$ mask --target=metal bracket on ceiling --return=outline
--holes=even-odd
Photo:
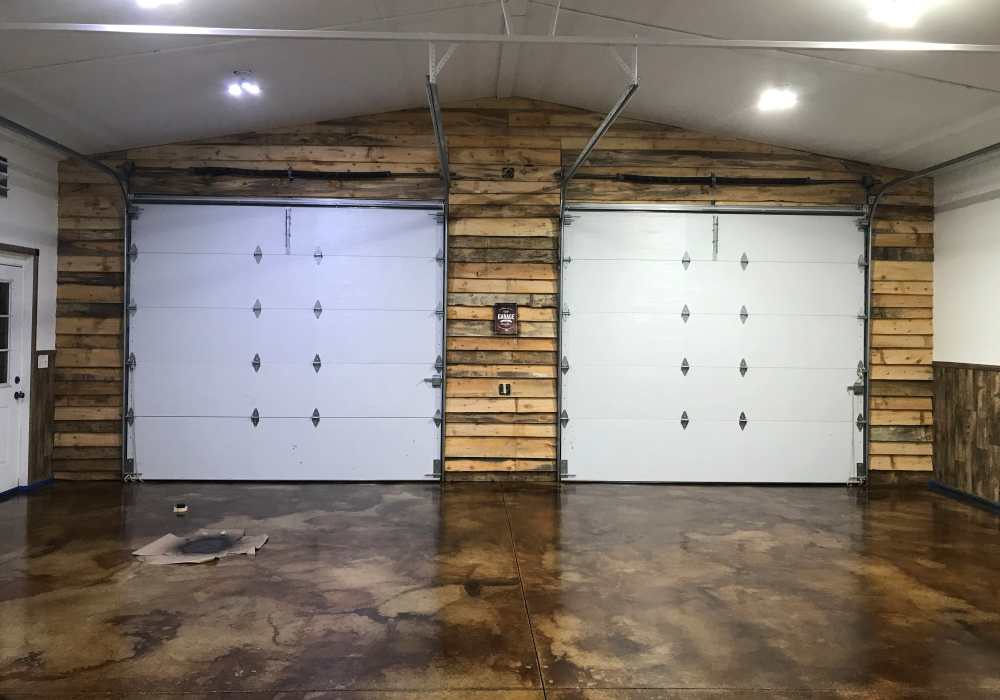
[[[632,46],[632,65],[629,65],[618,53],[613,46],[608,46],[607,49],[613,56],[617,62],[629,78],[632,84],[638,84],[638,46]]]
[[[458,47],[458,43],[452,43],[440,61],[436,61],[436,45],[432,41],[429,45],[429,80],[431,84],[436,83],[436,77],[441,72],[448,61],[452,56]]]

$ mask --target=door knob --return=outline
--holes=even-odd
[[[17,400],[23,399],[25,397],[25,393],[22,391],[18,391],[14,393],[14,398]]]

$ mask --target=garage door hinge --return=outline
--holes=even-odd
[[[323,254],[321,248],[317,247],[313,257],[317,265],[321,264],[323,258]]]
[[[566,265],[567,264],[571,263],[572,259],[571,256],[567,255],[563,257],[563,261]]]
[[[130,353],[128,358],[125,364],[128,369],[134,370],[136,366],[136,358],[134,353]]]
[[[564,479],[569,478],[576,478],[576,475],[568,473],[568,460],[560,460],[559,465],[559,474],[560,478]]]
[[[316,354],[312,363],[314,369],[317,374],[320,371],[322,364],[320,356]]]
[[[741,266],[744,271],[746,270],[749,264],[749,260],[745,252],[742,256],[741,261]]]
[[[436,261],[443,264],[445,261],[445,255],[443,249],[439,249],[435,257]]]
[[[320,414],[318,409],[314,409],[311,419],[314,426],[318,426],[320,422]]]
[[[439,372],[443,372],[445,367],[444,366],[444,361],[442,356],[438,355],[436,360],[434,364],[434,368]]]
[[[569,418],[567,410],[564,409],[561,413],[559,420],[563,427],[567,425],[570,419]]]
[[[445,313],[442,302],[439,302],[435,310],[436,317],[443,319]]]
[[[868,261],[866,259],[863,253],[858,260],[858,265],[860,272],[864,272],[869,265]]]
[[[741,308],[740,316],[741,321],[744,325],[749,317],[748,311],[745,305]]]
[[[867,373],[867,369],[865,364],[863,360],[859,361],[857,369],[858,375],[859,377],[863,377]]]
[[[740,369],[741,376],[746,376],[748,370],[748,366],[745,359],[741,359],[740,365],[739,369]]]
[[[570,226],[577,217],[575,217],[567,213],[563,213],[562,222],[563,226]]]
[[[443,419],[442,413],[440,409],[437,409],[433,418],[434,423],[436,427],[440,427],[442,425]]]
[[[445,222],[445,217],[444,212],[440,211],[429,214],[434,217],[436,222],[440,225],[443,225]]]
[[[258,265],[261,263],[262,257],[262,248],[258,245],[255,250],[253,256]]]
[[[684,323],[687,323],[691,314],[688,305],[685,304],[683,308],[681,313],[681,317]]]
[[[864,308],[860,309],[857,318],[860,320],[866,320],[868,319],[868,315],[866,314]]]
[[[865,419],[863,414],[859,414],[856,421],[856,426],[859,431],[863,431],[865,426],[867,425],[867,421]]]
[[[686,251],[681,261],[684,269],[686,270],[690,267],[691,259],[689,253]]]
[[[131,427],[134,423],[134,410],[130,407],[126,415],[127,424]]]
[[[745,430],[745,428],[748,422],[745,412],[741,412],[740,416],[739,423],[741,430]]]
[[[687,358],[683,358],[681,365],[681,371],[683,376],[687,376],[690,369],[690,365]]]
[[[690,422],[688,414],[685,410],[682,414],[680,422],[682,427],[685,431]]]
[[[259,354],[255,354],[252,363],[255,373],[259,372],[261,365],[261,360]]]
[[[568,304],[564,304],[563,307],[561,314],[564,319],[569,317],[571,315],[569,309]]]
[[[255,303],[252,309],[255,315],[255,317],[259,318],[261,314],[262,308],[259,298]]]
[[[130,246],[128,257],[130,262],[135,262],[138,256],[138,249],[135,243]]]
[[[130,299],[127,309],[128,313],[129,313],[130,317],[134,317],[136,313],[137,309],[137,304],[134,299]]]
[[[442,475],[442,463],[440,459],[434,459],[433,462],[433,470],[431,474],[425,475],[426,477],[440,479]]]
[[[570,365],[568,361],[568,358],[564,356],[561,361],[560,367],[563,374],[569,373]]]
[[[317,300],[313,308],[313,311],[317,319],[319,319],[322,313],[323,309],[319,300]]]
[[[258,426],[260,419],[260,415],[256,407],[251,414],[251,421],[254,427]]]

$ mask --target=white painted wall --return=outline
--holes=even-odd
[[[934,361],[1000,365],[1000,158],[994,158],[935,178],[936,211],[934,281]]]
[[[57,156],[41,149],[18,137],[0,132],[0,154],[9,160],[9,193],[6,199],[0,198],[0,243],[40,249],[38,291],[37,350],[53,350],[55,345],[58,205]]]

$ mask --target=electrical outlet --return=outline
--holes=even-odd
[[[499,384],[499,396],[511,396],[511,384],[507,384]]]

